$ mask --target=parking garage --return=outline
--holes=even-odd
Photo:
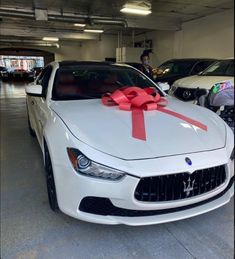
[[[39,258],[118,258],[160,258],[234,258],[234,56],[234,2],[229,0],[187,1],[175,0],[169,1],[153,0],[149,1],[95,0],[59,1],[2,0],[0,4],[0,53],[1,203],[1,259],[18,258],[26,259]]]

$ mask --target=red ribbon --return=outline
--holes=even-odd
[[[120,110],[132,111],[132,137],[142,140],[146,140],[146,135],[144,119],[144,111],[151,111],[156,110],[178,118],[202,129],[203,130],[207,131],[207,126],[197,121],[183,115],[164,108],[167,104],[167,100],[161,97],[159,93],[156,93],[154,89],[150,88],[146,88],[142,89],[138,87],[129,87],[120,89],[113,92],[112,94],[108,93],[102,97],[102,101],[103,105],[108,106],[117,106],[118,104]]]

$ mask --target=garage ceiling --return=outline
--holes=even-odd
[[[120,8],[128,1],[122,0],[111,0],[113,1],[105,0],[68,0],[70,1],[62,0],[5,0],[1,0],[1,7],[26,8],[32,9],[36,8],[49,9],[53,11],[75,12],[80,13],[94,15],[94,14],[99,15],[118,17],[121,17]],[[192,19],[196,19],[203,16],[214,13],[223,11],[234,7],[234,1],[232,0],[165,0],[151,0],[152,6],[153,15],[157,15],[167,17],[174,17],[178,18],[182,21],[187,21]]]
[[[234,0],[154,0],[150,1],[152,5],[152,14],[142,17],[124,14],[120,12],[121,7],[128,1],[122,0],[65,0],[1,0],[0,10],[2,42],[6,42],[8,38],[12,43],[16,35],[16,40],[33,40],[40,40],[44,36],[56,36],[65,40],[99,39],[99,35],[83,33],[82,29],[72,25],[77,22],[85,22],[88,28],[100,28],[104,29],[106,34],[116,34],[121,31],[125,35],[131,35],[134,28],[135,34],[140,34],[150,30],[179,30],[181,27],[181,23],[212,14],[217,13],[234,8]],[[43,12],[47,15],[47,20],[41,21],[36,20],[35,14],[38,10]]]

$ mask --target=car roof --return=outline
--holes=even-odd
[[[193,62],[200,61],[208,61],[206,60],[211,61],[215,61],[219,59],[211,58],[180,58],[178,59],[171,59],[164,62],[164,63],[168,62],[181,61],[189,61]]]
[[[116,64],[116,63],[109,61],[78,61],[68,60],[64,60],[66,61],[62,61],[58,62],[60,67],[67,66],[85,65],[111,65]]]

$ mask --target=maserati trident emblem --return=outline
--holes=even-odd
[[[184,190],[182,191],[186,192],[186,196],[187,198],[190,194],[192,190],[193,192],[194,187],[195,179],[192,181],[190,177],[190,175],[187,181],[188,182],[183,181],[184,186]]]
[[[186,157],[185,160],[188,165],[192,165],[192,162],[190,158]]]

